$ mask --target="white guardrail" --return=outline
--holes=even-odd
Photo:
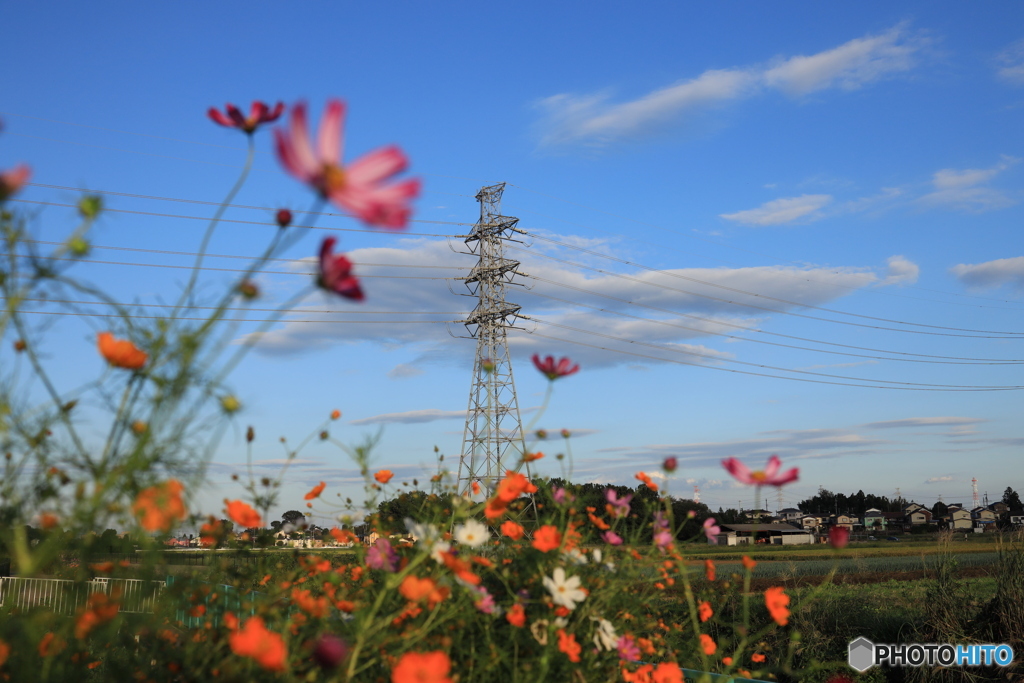
[[[56,613],[70,615],[86,604],[89,594],[102,593],[118,598],[119,611],[127,613],[150,613],[154,611],[155,602],[164,587],[164,583],[160,581],[148,581],[137,579],[120,579],[99,577],[86,582],[57,579],[0,577],[0,606],[9,609],[19,609],[46,608]]]

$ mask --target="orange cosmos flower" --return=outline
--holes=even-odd
[[[742,563],[745,568],[752,571],[756,566],[757,563],[748,556],[744,555],[742,558]]]
[[[638,480],[644,483],[650,490],[654,491],[658,491],[658,485],[654,483],[651,479],[646,473],[641,471],[636,474],[635,477]]]
[[[704,562],[705,566],[706,578],[709,581],[714,581],[716,577],[716,568],[714,562],[707,558]]]
[[[410,652],[403,654],[392,671],[391,678],[392,683],[451,683],[449,676],[451,662],[447,654],[443,650],[424,653]]]
[[[98,350],[111,366],[138,371],[148,361],[148,355],[137,347],[131,341],[115,339],[110,332],[103,332],[98,334],[97,339]]]
[[[258,528],[262,526],[262,520],[258,512],[247,504],[240,500],[230,501],[225,500],[226,506],[225,512],[230,519],[244,528]]]
[[[2,667],[8,658],[10,653],[10,648],[4,641],[0,640],[0,667]]]
[[[765,603],[774,621],[781,626],[787,625],[789,617],[791,613],[787,606],[790,602],[790,597],[787,595],[782,587],[771,587],[765,591]]]
[[[672,662],[660,663],[653,673],[653,683],[684,683],[683,672],[677,663]]]
[[[580,653],[582,649],[581,645],[575,641],[575,635],[567,635],[563,629],[559,629],[557,633],[558,637],[558,647],[560,651],[567,655],[570,661],[575,663],[580,661]]]
[[[524,534],[524,528],[516,522],[508,520],[502,524],[501,529],[502,534],[514,540],[520,540]]]
[[[752,662],[756,663],[760,663],[764,662],[766,658],[764,654],[758,653],[752,653],[751,658]]]
[[[64,649],[66,643],[51,632],[47,632],[41,639],[38,645],[38,650],[40,657],[45,657],[57,654]]]
[[[382,484],[386,484],[393,478],[393,474],[390,470],[381,470],[375,473],[374,477],[376,481]]]
[[[322,618],[327,615],[328,606],[326,597],[314,598],[309,590],[292,589],[292,601],[302,610],[314,618]]]
[[[92,629],[101,624],[112,620],[116,615],[119,609],[118,603],[112,600],[105,593],[94,593],[89,596],[86,604],[82,609],[76,621],[75,630],[75,637],[81,639],[86,637]]]
[[[59,519],[55,514],[45,512],[40,515],[39,522],[43,530],[48,530],[56,527],[59,523]]]
[[[336,420],[340,418],[342,414],[340,410],[333,410],[330,416],[331,420]]]
[[[524,456],[523,461],[527,463],[535,461],[544,458],[544,452],[536,452],[534,453],[529,453]]]
[[[708,601],[702,601],[698,607],[698,611],[699,617],[701,622],[705,622],[713,616],[713,611]]]
[[[231,633],[229,637],[229,643],[232,651],[239,656],[248,657],[253,659],[264,668],[270,671],[284,671],[287,654],[286,646],[282,637],[266,628],[263,619],[259,617],[250,617],[242,629]]]
[[[439,590],[437,585],[431,578],[425,578],[421,579],[412,575],[408,575],[399,586],[399,592],[408,600],[414,602],[428,601],[432,606],[442,601],[446,595],[444,592]]]
[[[187,516],[187,511],[181,496],[184,489],[183,484],[174,478],[164,483],[147,488],[141,491],[133,504],[132,509],[135,515],[140,518],[140,524],[146,531],[168,533],[177,522],[184,520]]]
[[[588,512],[588,517],[593,524],[602,530],[606,530],[610,529],[610,525],[600,518],[595,515],[591,512]]]
[[[504,515],[507,511],[507,504],[499,498],[493,498],[488,500],[484,510],[485,517],[489,520],[497,519]]]
[[[508,470],[505,477],[498,485],[496,491],[496,497],[507,504],[512,502],[523,493],[533,493],[537,492],[537,488],[531,483],[527,477],[519,473]]]
[[[305,500],[312,500],[320,496],[326,485],[325,482],[321,482],[307,493],[304,497]]]
[[[331,535],[338,543],[355,543],[358,539],[352,531],[340,529],[335,527],[330,530]]]
[[[715,641],[707,634],[700,634],[700,641],[704,654],[709,656],[714,654],[717,648]]]
[[[549,525],[544,525],[535,531],[532,543],[533,547],[542,552],[547,552],[559,548],[562,542],[562,535],[555,526]]]
[[[525,609],[522,604],[518,603],[512,606],[506,614],[507,621],[512,625],[518,628],[524,627],[526,622]]]

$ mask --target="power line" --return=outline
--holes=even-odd
[[[350,314],[411,315],[466,315],[466,311],[384,311],[342,310],[290,309],[287,314],[309,313],[314,314],[337,314],[341,313]],[[280,312],[279,308],[235,307],[197,306],[188,306],[192,310],[215,310],[265,312]],[[100,301],[82,301],[46,298],[23,298],[18,300],[40,303],[55,303],[73,305],[91,305],[105,303]],[[109,305],[127,308],[135,307],[146,308],[176,308],[172,304],[110,303]],[[7,301],[7,298],[0,298],[0,301]]]
[[[563,288],[655,311],[683,317],[721,326],[787,339],[857,350],[933,359],[1016,363],[1019,359],[988,359],[965,357],[956,357],[906,352],[844,344],[780,333],[746,326],[722,320],[704,317],[642,303],[596,291],[532,275],[526,275],[528,278]],[[729,336],[731,338],[742,339],[746,341],[758,341],[753,339]],[[546,296],[528,289],[528,293],[538,296]],[[722,334],[708,331],[708,334]]]
[[[945,332],[935,332],[920,330],[909,330],[824,318],[740,302],[672,287],[609,271],[544,254],[534,254],[537,256],[576,267],[649,286],[699,297],[735,306],[740,306],[795,317],[857,327],[922,335],[993,339],[1020,339],[1024,333],[1011,332],[1007,333],[999,332],[995,334],[1012,336],[990,336],[970,334],[956,334]],[[945,328],[937,326],[927,326],[942,329],[956,330],[961,328]],[[526,251],[523,247],[510,246],[511,249]],[[654,271],[664,275],[675,275],[666,271]],[[701,281],[676,275],[685,280]],[[795,302],[786,302],[798,306],[806,306]],[[918,325],[915,323],[904,323],[893,321],[899,324]],[[763,296],[753,293],[745,293],[751,296]],[[845,315],[858,315],[835,311]],[[870,316],[858,316],[857,317],[870,318]],[[732,288],[720,286],[727,290]],[[703,283],[715,286],[711,283]],[[811,308],[817,307],[806,305]]]
[[[679,279],[748,296],[830,313],[896,324],[936,329],[985,334],[1012,335],[1024,335],[1024,332],[1010,332],[951,327],[909,322],[853,313],[757,293],[688,276],[668,270],[660,269],[608,255],[564,242],[528,233],[532,237],[613,261],[665,276]],[[754,306],[749,304],[731,301],[693,292],[684,292],[697,296],[736,305],[749,306],[761,310],[803,317],[810,317],[781,310]],[[536,254],[541,257],[607,274],[605,271],[544,254]],[[811,317],[814,319],[845,324],[852,324],[847,322]],[[910,330],[892,330],[896,331],[914,332]],[[512,247],[523,251],[523,247]]]
[[[895,358],[835,351],[778,343],[696,328],[678,324],[669,321],[653,319],[560,298],[538,293],[527,289],[528,294],[568,304],[574,306],[586,308],[609,314],[694,332],[704,335],[720,336],[731,339],[769,345],[784,348],[851,357],[890,361],[911,362],[931,364],[966,365],[1017,365],[1024,364],[1024,360],[976,359],[965,359],[961,361],[945,360],[928,360],[912,358]]]
[[[674,230],[663,226],[588,206],[584,204],[514,184],[508,182],[509,186],[513,187],[558,201],[616,218],[664,231],[675,235],[720,247],[755,255],[775,261],[785,261],[791,263],[797,263],[768,254]],[[909,284],[911,288],[943,294],[968,298],[975,298],[1006,303],[1017,303],[1007,300],[931,289]],[[571,223],[577,226],[633,240],[644,241],[632,236],[606,231],[576,223]],[[894,296],[902,296],[891,292],[882,292]]]
[[[362,320],[284,320],[280,318],[259,319],[241,318],[221,318],[221,322],[277,322],[298,323],[339,324],[421,324],[458,323],[462,320],[376,320],[372,321]],[[123,317],[118,314],[110,313],[59,311],[28,311],[20,310],[18,314],[30,314],[64,316],[93,317],[118,318]],[[145,319],[164,319],[164,316],[133,315],[132,318]],[[207,318],[197,317],[179,317],[175,320],[207,321]]]
[[[524,318],[557,328],[597,336],[608,339],[652,348],[670,352],[710,359],[719,362],[738,364],[745,366],[763,368],[771,370],[862,382],[908,386],[951,389],[997,390],[1015,390],[1024,389],[1024,386],[1009,385],[995,386],[951,385],[923,383],[875,379],[869,379],[815,372],[807,370],[798,370],[725,358],[715,355],[683,350],[649,342],[643,342],[567,325],[547,321],[531,316],[523,316]]]
[[[860,384],[784,376],[712,366],[704,364],[654,356],[640,353],[590,344],[583,342],[545,335],[534,331],[524,331],[537,337],[599,350],[606,351],[663,362],[692,366],[712,370],[731,373],[800,382],[830,385],[891,390],[916,391],[953,392],[968,391],[1008,391],[1012,389],[951,389]]]

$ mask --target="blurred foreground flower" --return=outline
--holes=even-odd
[[[543,361],[538,354],[533,354],[532,360],[536,368],[550,380],[553,381],[559,378],[573,374],[579,370],[579,364],[573,365],[571,360],[567,357],[562,358],[556,362],[553,356],[547,356]]]
[[[370,153],[346,167],[341,166],[342,129],[346,106],[341,100],[329,100],[321,123],[315,152],[312,146],[307,123],[305,102],[292,107],[289,130],[275,130],[277,156],[287,171],[319,192],[321,196],[355,215],[368,224],[395,229],[405,228],[411,211],[409,201],[419,194],[420,180],[414,179],[388,184],[389,178],[407,169],[407,159],[401,150],[394,146],[383,148]]]
[[[765,470],[752,471],[736,458],[727,458],[722,461],[723,466],[732,476],[742,483],[750,485],[767,485],[780,486],[798,480],[798,468],[793,468],[784,473],[780,474],[781,461],[776,455],[772,455],[769,459]]]
[[[442,651],[424,653],[410,652],[403,654],[391,673],[391,683],[452,683],[449,677],[451,662],[447,654]]]
[[[581,579],[577,576],[567,577],[563,568],[557,566],[551,577],[543,577],[542,582],[551,596],[554,603],[565,607],[570,610],[575,609],[577,603],[583,601],[587,596],[587,592],[581,588]]]
[[[251,106],[249,116],[244,116],[240,110],[232,104],[228,103],[225,108],[226,115],[217,109],[211,107],[208,111],[209,118],[222,126],[237,128],[250,136],[261,124],[273,122],[281,116],[285,108],[283,102],[278,102],[272,110],[264,103],[260,101],[254,101]]]
[[[144,489],[138,495],[132,507],[133,512],[140,518],[140,524],[146,531],[166,533],[170,531],[177,522],[184,520],[187,516],[187,511],[181,496],[184,488],[181,482],[175,479],[171,479],[164,483]]]
[[[117,339],[109,332],[102,332],[97,335],[97,343],[100,354],[104,357],[111,366],[133,370],[137,370],[144,366],[148,359],[148,355],[137,347],[130,341]]]
[[[790,611],[787,607],[790,602],[790,597],[787,595],[782,587],[772,587],[765,590],[765,602],[772,619],[781,626],[786,626],[790,615]]]
[[[389,470],[383,469],[375,473],[374,477],[376,481],[382,484],[386,484],[394,477],[393,473]]]
[[[226,505],[225,512],[232,521],[238,524],[243,528],[258,528],[262,526],[262,519],[258,512],[247,504],[240,500],[230,501],[225,500]]]
[[[839,526],[834,526],[829,529],[829,542],[831,546],[837,549],[842,549],[848,544],[850,533],[849,529]]]
[[[264,668],[270,671],[284,671],[287,654],[287,649],[283,638],[278,634],[267,629],[262,618],[258,617],[250,617],[242,629],[229,635],[229,642],[231,649],[236,655],[252,658]]]
[[[31,174],[30,168],[26,165],[20,165],[8,171],[0,173],[0,203],[17,193],[28,180]]]
[[[317,278],[317,285],[322,288],[344,297],[359,301],[363,300],[364,296],[357,278],[352,275],[352,262],[342,254],[334,255],[333,250],[336,240],[333,236],[323,239],[320,251],[319,260],[319,270]]]

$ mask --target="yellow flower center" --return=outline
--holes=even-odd
[[[324,164],[322,171],[321,189],[324,194],[328,195],[335,191],[342,190],[346,183],[346,173],[341,167],[333,164]]]
[[[765,481],[767,477],[765,471],[753,471],[750,476],[753,480],[757,482],[761,482]]]

